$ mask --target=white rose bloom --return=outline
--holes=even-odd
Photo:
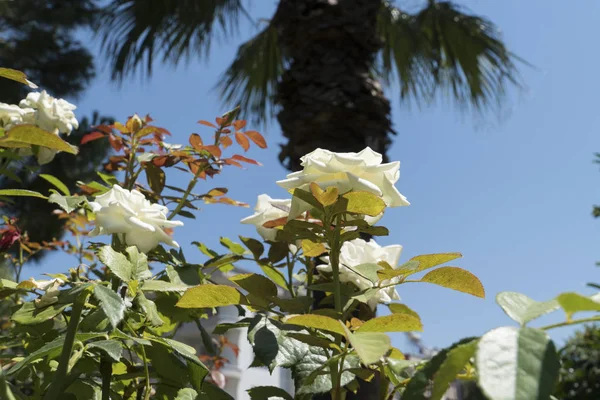
[[[368,147],[358,153],[336,153],[322,149],[317,149],[301,158],[301,164],[304,170],[288,174],[287,179],[276,182],[282,187],[291,190],[296,188],[307,189],[311,182],[315,182],[323,189],[333,186],[337,187],[340,193],[345,193],[353,190],[371,192],[382,198],[388,207],[406,206],[410,204],[404,196],[398,191],[394,185],[398,180],[400,175],[399,171],[400,163],[396,162],[382,164],[382,156]],[[311,207],[306,203],[294,198],[290,213],[290,218],[294,218]],[[381,217],[372,219],[367,218],[368,222],[373,223]]]
[[[47,94],[47,91],[29,93],[26,99],[22,100],[19,104],[21,108],[31,108],[36,111],[34,123],[40,128],[53,133],[64,133],[69,135],[73,129],[77,129],[79,125],[74,113],[76,106],[63,99],[57,99]]]
[[[246,224],[251,224],[255,225],[257,231],[264,240],[275,241],[278,228],[267,228],[263,227],[264,223],[281,218],[284,218],[288,216],[291,203],[291,199],[273,199],[265,193],[258,196],[257,203],[255,207],[255,214],[252,215],[241,220],[241,223]]]
[[[140,251],[146,253],[153,249],[161,242],[173,247],[180,246],[162,229],[183,226],[183,222],[167,220],[168,208],[161,205],[152,203],[146,199],[142,193],[136,190],[128,191],[115,184],[108,192],[95,198],[95,201],[89,203],[92,209],[96,214],[96,226],[90,235],[94,236],[104,234],[119,234],[122,240],[128,245],[136,245]]]
[[[22,108],[18,106],[4,103],[0,103],[0,120],[4,129],[7,130],[11,128],[16,125],[28,123],[33,123],[35,116],[34,117],[35,111],[31,108]]]
[[[396,267],[398,263],[402,249],[402,245],[394,245],[382,247],[372,240],[368,242],[362,239],[355,239],[350,241],[344,242],[341,249],[339,262],[340,278],[340,282],[348,282],[354,284],[359,290],[364,290],[376,287],[380,287],[399,282],[399,277],[381,281],[374,283],[351,268],[363,264],[377,263],[383,261],[387,262],[391,267]],[[367,304],[374,310],[379,303],[389,304],[392,300],[399,300],[400,298],[394,286],[390,286],[379,290],[376,295],[369,299]],[[332,267],[330,263],[329,257],[322,257],[329,264],[325,265],[321,265],[317,267],[320,271],[332,272]]]

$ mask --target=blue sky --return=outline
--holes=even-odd
[[[600,3],[594,0],[571,2],[465,0],[458,2],[487,17],[501,27],[508,47],[537,68],[521,67],[527,90],[512,93],[501,115],[487,114],[484,119],[458,113],[451,105],[439,104],[421,109],[400,105],[393,87],[386,92],[393,101],[393,123],[399,133],[389,154],[392,160],[401,160],[400,190],[409,200],[412,206],[388,210],[381,223],[390,228],[392,234],[378,242],[404,245],[402,260],[424,253],[459,251],[465,256],[454,264],[477,274],[486,288],[486,300],[426,284],[408,284],[398,287],[403,301],[420,313],[425,327],[422,337],[429,346],[445,346],[465,336],[479,335],[495,327],[513,323],[493,301],[499,291],[519,291],[537,300],[547,300],[566,290],[592,294],[584,283],[600,280],[594,264],[600,257],[598,246],[600,223],[591,217],[591,205],[600,200],[598,167],[592,163],[593,153],[600,150],[598,96],[599,91],[597,41],[600,36]],[[119,87],[110,82],[107,66],[99,64],[99,75],[77,103],[80,118],[96,110],[123,120],[134,112],[151,115],[157,124],[173,132],[172,142],[186,142],[190,133],[211,134],[210,130],[195,123],[200,119],[211,119],[225,111],[213,87],[239,45],[255,29],[242,20],[240,37],[214,46],[208,61],[191,60],[177,68],[157,66],[151,80],[132,78]],[[274,183],[288,174],[277,161],[278,144],[283,142],[278,125],[274,122],[262,130],[270,146],[268,150],[249,152],[264,165],[241,170],[231,168],[212,182],[203,182],[198,191],[218,186],[230,187],[230,197],[253,204],[258,194],[267,193],[274,197],[286,197],[286,192]],[[238,223],[252,210],[219,205],[206,205],[195,220],[186,220],[186,226],[176,231],[175,238],[185,247],[188,258],[201,257],[189,244],[194,239],[218,247],[218,236],[257,236],[252,228]],[[62,271],[75,265],[72,258],[57,254],[47,258],[42,267],[32,267],[23,275],[38,275],[45,270]],[[250,12],[256,18],[269,18],[274,10],[274,0],[256,0]],[[556,330],[553,336],[561,343],[570,329]],[[539,323],[550,323],[564,317],[559,315],[542,318]],[[404,347],[403,335],[394,336],[395,345]],[[415,7],[422,2],[411,0],[397,4]],[[178,179],[167,184],[186,184]],[[99,42],[95,39],[91,44],[97,50]]]

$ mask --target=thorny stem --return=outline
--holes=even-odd
[[[48,391],[43,400],[57,400],[61,394],[67,376],[69,363],[75,340],[78,327],[83,309],[89,295],[90,294],[86,291],[79,295],[74,303],[73,302],[71,317],[67,330],[63,347],[56,373]]]

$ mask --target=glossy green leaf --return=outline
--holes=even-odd
[[[35,325],[51,319],[55,317],[65,309],[71,305],[69,304],[56,303],[42,308],[36,308],[34,302],[28,302],[22,304],[13,314],[11,318],[14,322],[25,325]]]
[[[150,324],[152,326],[158,327],[163,325],[164,323],[163,319],[159,315],[156,304],[155,302],[147,298],[140,290],[137,294],[135,299],[139,305],[143,310],[145,312],[147,320]]]
[[[456,380],[456,376],[461,373],[470,359],[475,355],[477,341],[472,341],[458,346],[449,351],[445,359],[441,365],[434,378],[432,391],[431,400],[440,400],[447,391],[451,383]]]
[[[147,280],[143,282],[141,289],[144,291],[169,292],[184,292],[191,287],[183,283],[176,283],[168,282],[160,280]]]
[[[284,400],[294,400],[291,395],[281,388],[272,386],[257,386],[247,390],[251,400],[270,400],[274,397],[283,399]]]
[[[575,312],[592,311],[600,311],[600,302],[595,301],[591,298],[572,292],[560,294],[556,299],[559,304],[567,314],[570,318]]]
[[[283,242],[275,242],[271,244],[268,253],[268,258],[271,263],[276,263],[284,259],[289,253],[289,247],[287,243]]]
[[[501,327],[484,334],[477,345],[476,364],[478,373],[479,385],[483,391],[490,400],[547,400],[553,392],[557,382],[560,365],[559,358],[553,343],[544,331],[531,328]]]
[[[7,131],[5,136],[0,139],[0,147],[21,147],[23,144],[28,145],[35,145],[73,154],[78,154],[78,149],[62,139],[57,135],[43,130],[34,125],[22,124],[24,125],[17,125]]]
[[[225,237],[221,237],[220,240],[221,245],[222,245],[228,249],[232,252],[237,255],[242,255],[246,253],[246,251],[243,246],[239,244],[234,242],[230,239]]]
[[[40,174],[39,177],[43,178],[54,186],[66,196],[71,196],[71,194],[67,186],[61,181],[57,178],[52,175],[46,174]]]
[[[323,315],[311,314],[305,314],[303,315],[298,315],[289,317],[285,319],[285,323],[289,324],[302,326],[326,331],[339,334],[344,336],[344,331],[343,327],[338,320]]]
[[[132,270],[132,265],[124,254],[115,251],[112,247],[107,245],[102,247],[98,252],[97,255],[101,262],[105,264],[112,273],[124,282],[126,283],[131,280]]]
[[[347,200],[346,210],[347,212],[371,216],[377,216],[385,210],[386,206],[385,202],[378,196],[372,193],[364,191],[357,191],[353,192],[348,192],[342,196]]]
[[[107,355],[116,362],[120,360],[123,350],[121,342],[114,340],[102,340],[93,342],[87,344],[86,348],[89,350],[97,349],[101,351]]]
[[[212,308],[216,307],[240,304],[246,304],[246,299],[238,290],[232,287],[224,285],[217,285],[205,284],[188,289],[177,303],[177,307],[184,308]]]
[[[204,382],[202,386],[202,391],[198,395],[197,400],[236,400],[226,392],[215,385],[209,382]]]
[[[125,305],[121,297],[117,293],[102,285],[98,284],[94,286],[94,296],[100,303],[102,309],[108,318],[113,328],[117,328],[124,316]]]
[[[276,297],[277,295],[277,287],[273,282],[264,276],[258,274],[249,273],[245,274],[238,274],[231,277],[229,279],[249,293],[263,298]]]
[[[485,297],[485,291],[481,282],[476,276],[469,272],[460,268],[454,267],[441,267],[426,274],[420,281],[436,284],[448,288],[466,293],[483,298]]]
[[[1,189],[0,192],[0,196],[5,196],[9,197],[16,196],[35,197],[44,199],[48,199],[49,198],[45,196],[40,193],[34,191],[22,189]]]
[[[128,259],[131,265],[131,280],[143,281],[152,277],[152,274],[149,269],[147,257],[145,253],[139,251],[136,246],[130,246],[125,249]]]
[[[409,314],[403,313],[395,313],[385,316],[383,316],[370,319],[360,326],[357,332],[399,332],[422,331],[423,327],[419,318]]]
[[[282,288],[286,290],[288,290],[286,280],[283,274],[278,270],[269,265],[263,264],[261,264],[260,267],[263,272],[276,284]]]
[[[552,300],[544,302],[539,302],[531,299],[523,294],[515,292],[501,292],[496,297],[496,301],[508,316],[523,326],[529,322],[543,315],[558,309],[560,306],[556,300]]]
[[[255,239],[239,236],[240,239],[244,244],[252,253],[255,259],[259,259],[264,252],[264,245],[259,241]]]

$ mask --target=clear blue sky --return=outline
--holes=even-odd
[[[398,288],[403,301],[421,314],[425,328],[423,338],[428,345],[445,346],[464,336],[479,335],[492,328],[513,323],[493,301],[499,291],[520,291],[537,300],[546,300],[565,290],[592,294],[584,283],[600,280],[594,261],[600,260],[599,237],[600,223],[590,216],[592,204],[600,201],[600,172],[593,162],[593,153],[600,150],[598,99],[600,84],[597,74],[599,57],[596,50],[600,32],[600,3],[594,0],[574,2],[463,0],[458,2],[498,23],[510,48],[538,68],[521,68],[528,89],[512,95],[501,118],[488,114],[484,120],[458,114],[452,106],[440,104],[422,110],[401,106],[393,88],[386,92],[393,101],[393,123],[399,133],[390,152],[391,159],[401,161],[400,191],[410,200],[412,206],[389,210],[382,221],[392,232],[379,243],[404,245],[402,260],[424,253],[459,251],[465,256],[455,264],[479,275],[488,293],[485,300],[426,284],[407,284]],[[193,59],[176,69],[158,66],[151,80],[131,79],[120,87],[110,82],[107,66],[99,65],[99,75],[82,98],[77,100],[79,118],[90,114],[95,109],[123,120],[129,115],[150,113],[158,125],[173,131],[172,142],[186,142],[190,133],[211,134],[210,130],[195,123],[200,119],[209,119],[226,111],[213,88],[225,66],[230,62],[238,44],[254,30],[243,20],[239,38],[214,46],[208,62]],[[270,146],[268,150],[249,153],[265,165],[236,171],[232,168],[212,182],[203,183],[206,190],[216,186],[229,186],[233,198],[254,204],[257,194],[268,193],[274,198],[287,196],[274,182],[287,174],[277,160],[278,144],[283,142],[278,125],[274,121],[264,132]],[[196,220],[186,220],[186,227],[176,230],[175,237],[186,248],[189,259],[201,255],[188,244],[196,239],[217,247],[219,236],[256,235],[253,229],[238,222],[252,210],[219,205],[206,205]],[[55,254],[45,260],[43,268],[33,267],[24,276],[37,275],[44,270],[61,271],[74,266],[71,258]],[[275,0],[256,0],[250,13],[257,18],[271,18]],[[564,329],[553,334],[561,342],[570,331]],[[398,4],[414,7],[422,2],[412,0]],[[395,344],[402,347],[405,339],[397,334]],[[548,324],[563,315],[540,320]]]

